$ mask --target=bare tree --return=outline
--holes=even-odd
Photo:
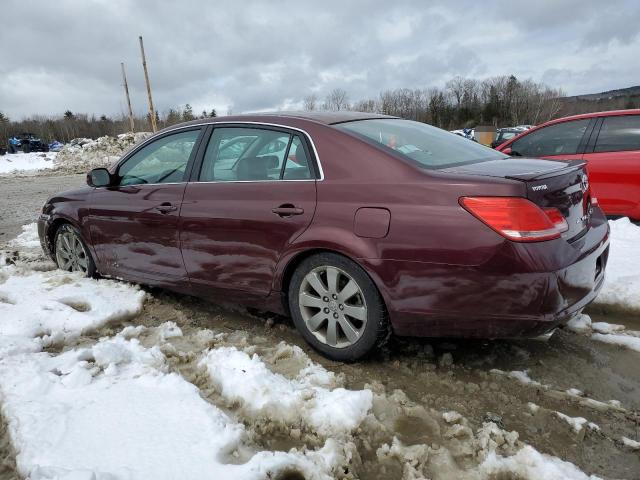
[[[354,111],[370,113],[379,113],[379,106],[377,101],[373,99],[368,99],[364,100],[361,100],[355,103],[350,107]]]
[[[305,111],[313,111],[317,109],[317,97],[315,94],[311,94],[304,97],[303,102],[303,107]]]
[[[326,110],[337,111],[344,110],[349,108],[348,96],[346,91],[340,88],[335,88],[328,94],[325,100],[323,107]]]

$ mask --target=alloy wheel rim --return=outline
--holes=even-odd
[[[322,266],[314,269],[305,276],[301,284],[299,292],[299,308],[306,326],[311,333],[322,343],[335,348],[345,348],[354,344],[362,337],[367,321],[367,308],[363,292],[355,280],[346,272],[336,267],[330,266]]]
[[[56,258],[59,268],[66,271],[87,273],[88,269],[88,258],[84,247],[81,241],[75,233],[69,231],[65,231],[57,236],[56,247]]]

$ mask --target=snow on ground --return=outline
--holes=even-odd
[[[335,436],[349,432],[359,426],[372,407],[373,395],[369,389],[352,391],[341,388],[330,389],[334,376],[318,365],[302,369],[295,379],[288,379],[281,374],[273,373],[257,355],[251,356],[233,347],[220,347],[206,353],[200,362],[200,366],[206,369],[212,382],[226,402],[241,404],[244,412],[255,418],[267,419],[297,428],[301,426],[312,430],[324,436]]]
[[[38,234],[37,223],[33,223],[22,226],[22,232],[14,239],[9,242],[9,246],[15,247],[36,248],[40,248],[40,243]]]
[[[54,168],[54,164],[57,154],[56,152],[38,152],[24,153],[20,152],[15,154],[6,154],[0,157],[0,175],[12,175],[20,173],[37,171],[38,170],[46,170]]]
[[[624,325],[605,323],[607,322],[595,322],[591,324],[591,327],[595,332],[603,334],[608,334],[625,330],[626,327]]]
[[[513,371],[507,372],[497,369],[491,369],[490,373],[501,375],[505,375],[509,377],[517,380],[521,383],[525,385],[529,385],[539,387],[547,387],[538,382],[531,379],[526,371]]]
[[[629,448],[633,450],[640,450],[640,442],[638,441],[633,440],[623,436],[621,439],[624,445]]]
[[[322,451],[307,454],[296,452],[262,452],[255,454],[245,445],[246,435],[244,426],[201,397],[198,388],[175,373],[168,373],[164,356],[157,347],[149,349],[141,347],[138,341],[117,337],[101,340],[92,347],[70,350],[56,356],[44,353],[14,355],[0,362],[0,389],[3,401],[3,413],[8,422],[20,473],[30,479],[74,478],[173,479],[233,478],[238,480],[271,478],[280,471],[294,468],[309,479],[331,478],[329,472],[332,466],[325,461],[334,457],[337,451],[335,442],[329,440]]]
[[[590,317],[586,314],[582,314],[571,320],[567,325],[570,331],[583,334],[590,334],[591,339],[602,342],[621,346],[635,351],[640,352],[640,331],[626,330],[625,325],[611,324],[604,322],[592,322]]]
[[[598,477],[585,474],[572,464],[539,452],[532,447],[527,445],[518,451],[515,455],[508,457],[502,457],[494,453],[490,453],[480,467],[480,471],[491,478],[510,478],[556,480],[594,480]]]
[[[625,347],[636,352],[640,352],[640,337],[630,335],[618,334],[607,334],[593,333],[591,338],[598,341],[621,346]]]
[[[0,267],[0,356],[26,351],[38,351],[49,345],[67,343],[83,333],[94,330],[111,321],[129,319],[140,312],[146,294],[137,287],[109,280],[96,280],[83,277],[79,274],[55,270],[47,272],[36,272],[13,266]]]
[[[615,220],[609,221],[611,229],[610,252],[605,274],[605,282],[601,291],[596,299],[596,303],[611,304],[633,309],[640,310],[640,226],[633,224],[627,217]]]
[[[587,420],[583,417],[572,417],[557,411],[554,413],[562,420],[569,424],[574,431],[574,432],[579,433],[586,425],[589,429],[596,430],[600,430],[600,427],[596,424]]]

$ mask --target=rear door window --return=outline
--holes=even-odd
[[[583,136],[589,124],[590,119],[582,119],[554,124],[534,131],[522,137],[511,144],[512,155],[531,157],[571,155],[578,153],[578,147]]]
[[[229,181],[256,181],[312,179],[309,159],[299,136],[285,132],[268,129],[235,127],[216,127],[212,134],[203,159],[199,180],[220,182]]]
[[[621,151],[640,150],[640,115],[624,115],[622,116],[606,117],[603,121],[595,146],[594,152],[610,152]]]
[[[310,179],[312,178],[310,161],[302,140],[297,134],[293,138],[289,152],[287,156],[287,160],[283,170],[282,179],[287,180],[293,180]]]

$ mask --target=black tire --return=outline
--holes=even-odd
[[[70,224],[66,223],[59,226],[54,236],[53,247],[53,256],[59,269],[70,271],[82,271],[80,270],[74,270],[73,267],[69,268],[65,268],[61,265],[56,251],[58,244],[59,237],[64,234],[73,235],[76,237],[83,247],[87,266],[86,271],[81,272],[90,278],[97,278],[98,274],[95,262],[92,257],[91,252],[78,229]]]
[[[340,255],[327,252],[313,255],[303,260],[293,273],[288,290],[288,300],[290,312],[297,329],[308,343],[316,350],[330,359],[347,362],[359,360],[374,350],[383,346],[389,338],[391,331],[387,311],[382,298],[375,284],[364,270],[352,260]],[[363,325],[359,338],[353,343],[347,346],[337,347],[332,346],[320,340],[309,328],[305,322],[299,300],[300,289],[306,276],[313,271],[323,267],[333,267],[341,270],[353,279],[357,284],[364,298],[366,309],[366,321]]]

